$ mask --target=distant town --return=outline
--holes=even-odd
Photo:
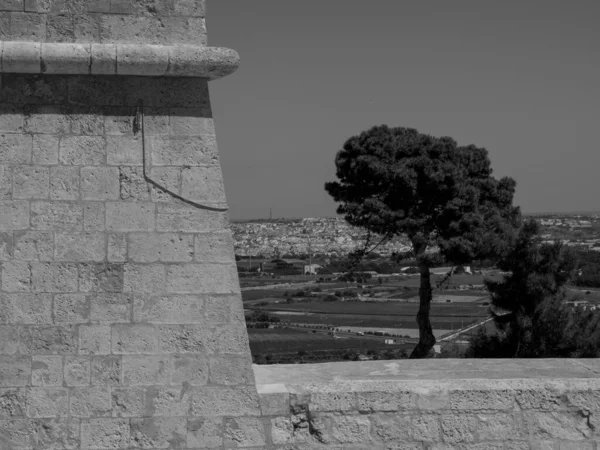
[[[348,254],[364,245],[365,231],[348,225],[342,218],[302,218],[298,219],[268,219],[232,221],[234,244],[251,347],[254,361],[261,364],[347,360],[390,359],[406,357],[419,339],[415,318],[418,307],[419,276],[414,261],[400,257],[410,250],[408,239],[399,238],[385,243],[366,256],[352,275],[347,274]],[[485,286],[485,279],[500,279],[503,273],[485,261],[474,261],[471,265],[454,267],[442,264],[431,270],[434,292],[430,319],[438,342],[434,349],[437,357],[457,357],[468,347],[469,339],[482,328],[493,331],[494,324],[490,317],[490,298]],[[555,214],[534,214],[542,229],[541,238],[548,242],[558,241],[592,257],[569,289],[581,296],[570,302],[572,306],[600,312],[600,264],[600,234],[600,213],[578,214]]]

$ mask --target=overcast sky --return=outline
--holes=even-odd
[[[413,1],[401,0],[208,0],[207,17],[209,45],[230,47],[241,53],[241,68],[231,76],[211,82],[211,96],[231,218],[266,218],[271,207],[274,217],[300,217],[335,216],[335,205],[322,186],[335,178],[334,156],[346,139],[374,125],[407,126],[432,135],[453,137],[461,144],[474,144],[488,149],[496,177],[509,175],[518,181],[515,202],[526,212],[600,210],[600,150],[596,134],[600,126],[600,1],[594,0],[451,0]]]

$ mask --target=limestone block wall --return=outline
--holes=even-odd
[[[57,42],[91,42],[145,44],[183,44],[206,45],[205,8],[205,0],[3,0],[0,4],[0,40],[13,41]]]
[[[399,361],[320,364],[309,368],[305,366],[255,366],[263,418],[267,421],[265,437],[267,448],[277,450],[315,450],[319,449],[354,450],[600,450],[600,382],[597,371],[577,368],[567,374],[561,361],[532,363],[524,361],[461,363],[472,367],[497,364],[496,374],[489,371],[461,370],[452,359],[436,361],[437,369],[422,369],[417,361]],[[369,376],[352,380],[353,375],[362,368],[369,370]],[[244,442],[250,446],[257,442],[257,437],[247,434]],[[539,367],[544,365],[547,374],[541,376]]]
[[[204,2],[199,0],[0,0],[0,49],[11,48],[11,70],[4,70],[4,52],[0,71],[0,450],[91,449],[187,449],[236,447],[239,430],[256,426],[260,410],[248,346],[206,77],[149,76],[141,69],[151,62],[143,51],[125,76],[75,75],[83,72],[66,64],[55,74],[45,73],[44,62],[28,45],[14,45],[14,41],[168,44],[166,55],[183,42],[201,58],[204,54]],[[206,73],[220,74],[219,53],[212,53]],[[37,68],[29,73],[19,73],[19,65]],[[110,62],[117,68],[117,53]]]

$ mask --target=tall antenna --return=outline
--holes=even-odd
[[[272,208],[270,208],[270,220],[272,220]]]

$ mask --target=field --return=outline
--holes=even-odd
[[[395,336],[418,337],[416,318],[419,307],[418,298],[419,276],[403,276],[384,280],[372,279],[362,284],[335,281],[307,284],[305,279],[297,281],[297,285],[256,287],[242,291],[244,305],[248,312],[258,309],[279,321],[277,326],[288,327],[271,329],[249,328],[250,344],[255,360],[264,362],[266,355],[280,362],[300,352],[308,354],[304,358],[330,358],[336,351],[338,359],[344,351],[356,354],[390,352],[390,346],[384,343],[382,337],[356,335],[360,332],[385,332]],[[432,275],[432,281],[434,294],[430,317],[435,336],[440,336],[482,321],[489,316],[489,300],[483,287],[484,275],[456,275],[440,289],[436,285],[443,279],[443,275]],[[392,345],[410,352],[415,345],[414,341]],[[325,327],[340,329],[337,340],[323,331]],[[329,300],[333,294],[337,294],[337,301],[324,301],[327,296]],[[276,279],[270,283],[279,283],[284,280]],[[475,288],[464,288],[470,285]],[[351,298],[357,295],[361,298]]]
[[[300,351],[345,350],[352,350],[365,353],[371,350],[405,349],[410,350],[415,344],[395,344],[389,345],[384,343],[382,338],[362,338],[352,337],[336,339],[325,333],[314,333],[307,331],[288,328],[278,328],[274,329],[248,329],[250,340],[251,354],[296,353]]]

